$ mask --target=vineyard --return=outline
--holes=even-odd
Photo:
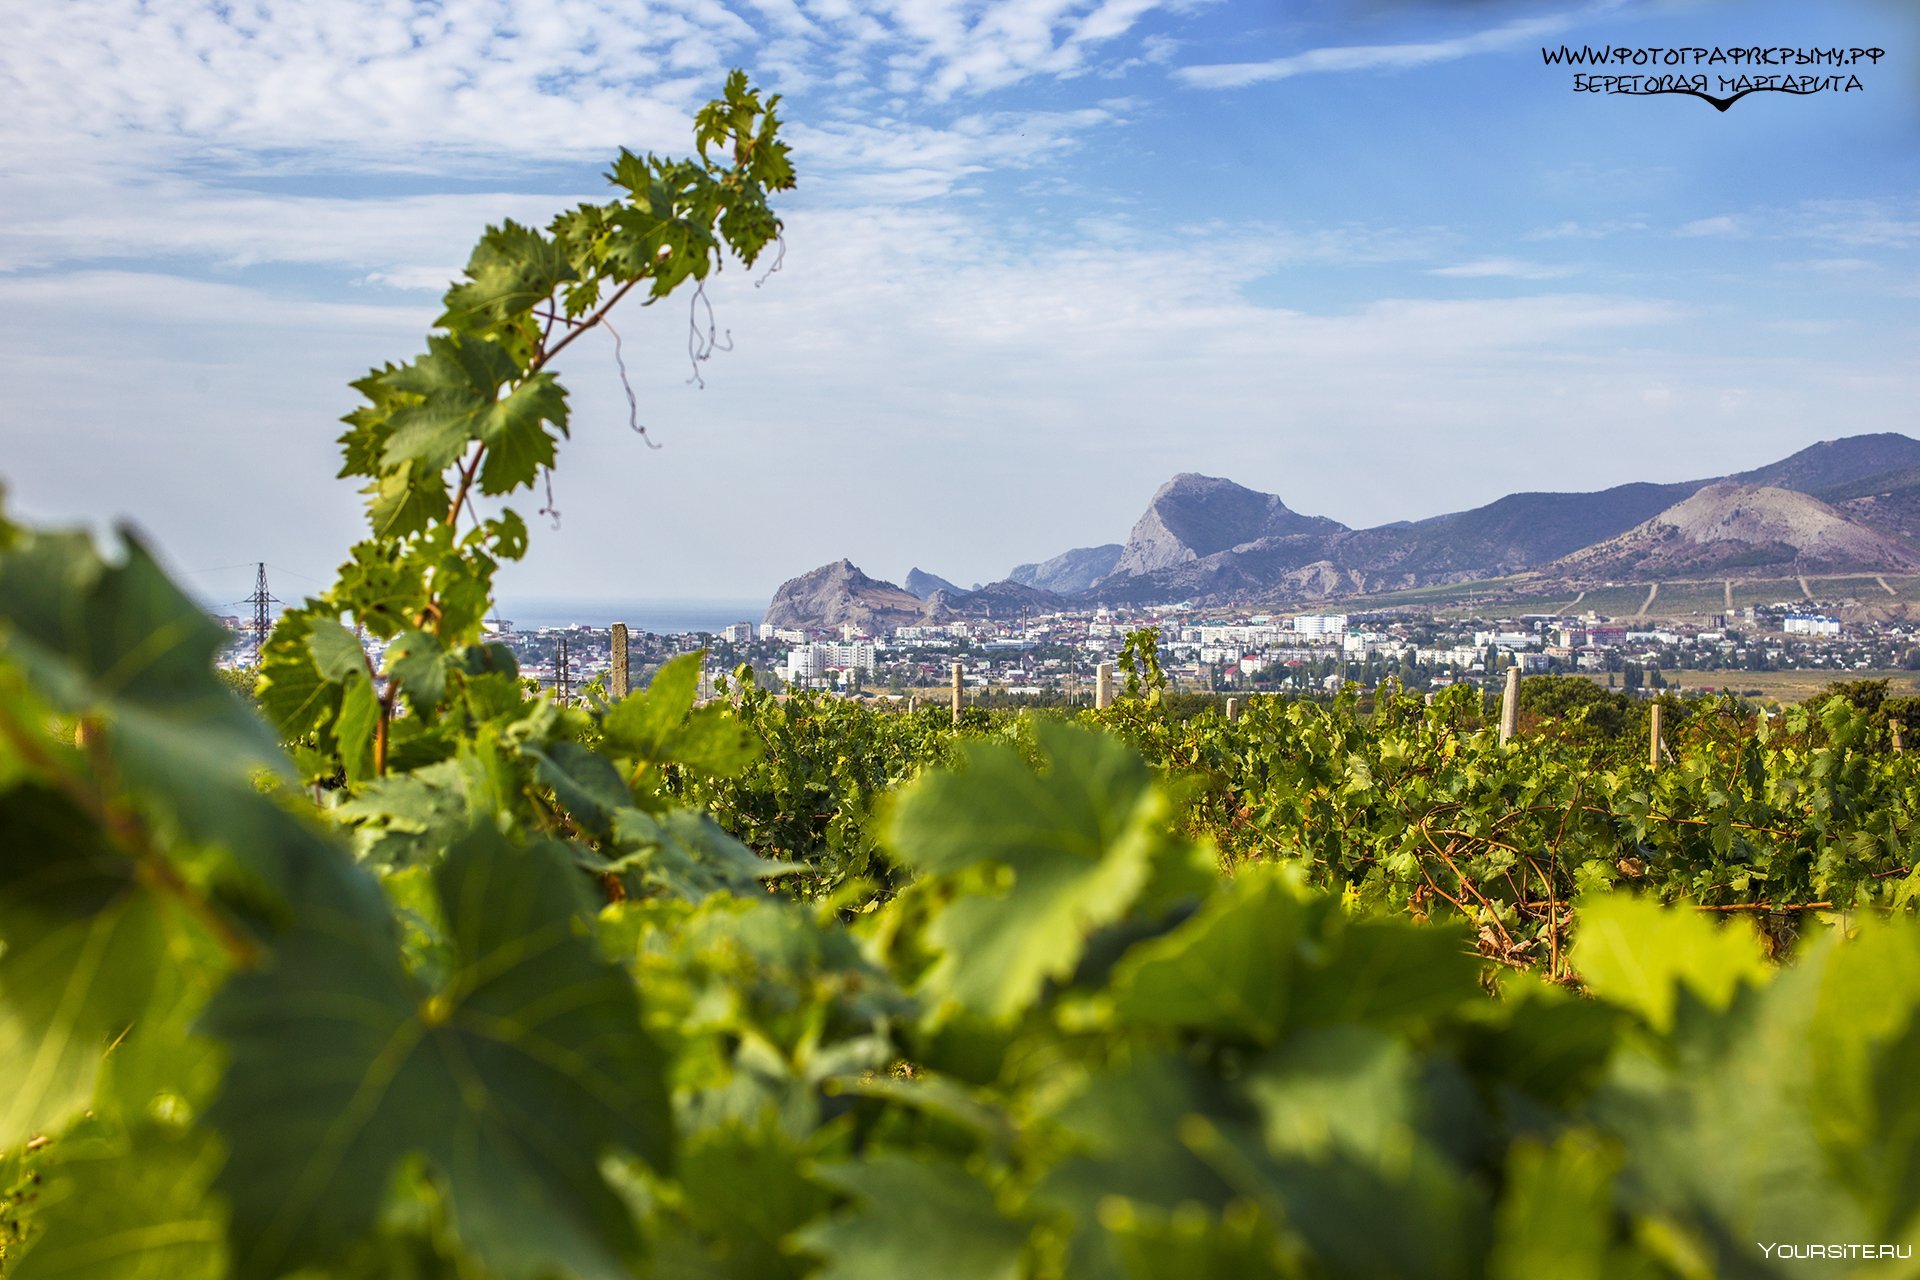
[[[1473,689],[1173,713],[1146,635],[1129,643],[1126,692],[1099,712],[896,711],[818,695],[772,696],[743,668],[698,705],[699,654],[668,662],[641,693],[566,706],[528,681],[482,628],[499,566],[526,553],[526,523],[474,501],[529,492],[558,461],[569,409],[550,362],[636,288],[651,301],[778,242],[770,197],[794,183],[775,108],[737,74],[695,121],[695,157],[619,156],[614,201],[485,235],[421,355],[356,382],[341,473],[364,482],[369,528],[328,590],[287,611],[263,648],[254,707],[211,670],[222,635],[131,534],[104,555],[88,536],[0,523],[0,1271],[9,1280],[562,1277],[1661,1277],[1920,1274],[1920,926],[1920,769],[1896,739],[1901,708],[1858,688],[1768,718],[1729,700],[1666,703],[1658,758],[1648,706],[1575,681],[1526,680],[1513,741]],[[375,671],[355,629],[390,642]]]

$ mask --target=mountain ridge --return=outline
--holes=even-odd
[[[1920,440],[1884,432],[1817,442],[1773,463],[1728,475],[1676,482],[1633,482],[1591,492],[1516,492],[1469,510],[1360,529],[1293,510],[1282,499],[1222,478],[1183,471],[1158,488],[1124,543],[1085,547],[1015,567],[1004,580],[972,591],[939,590],[922,602],[916,594],[864,577],[863,600],[837,608],[804,583],[831,565],[783,585],[772,607],[835,621],[848,612],[879,618],[901,610],[900,597],[940,614],[1005,617],[1010,611],[1107,604],[1299,604],[1522,573],[1546,582],[1578,583],[1628,573],[1792,572],[1905,572],[1920,568]]]

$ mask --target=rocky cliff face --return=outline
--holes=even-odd
[[[1055,611],[1065,606],[1065,599],[1056,593],[1008,580],[1002,580],[953,597],[947,601],[949,608],[958,615],[1008,619],[1017,618],[1023,609],[1035,614]]]
[[[925,616],[926,605],[917,597],[894,584],[870,578],[845,558],[790,580],[780,586],[762,620],[769,625],[799,628],[831,628],[851,623],[871,632],[884,632],[895,627],[915,624]]]
[[[906,591],[923,601],[929,600],[936,591],[945,591],[952,595],[962,594],[964,589],[943,578],[914,567],[909,571],[902,585]]]
[[[1105,544],[1098,547],[1074,549],[1045,561],[1016,566],[1009,574],[1007,581],[1063,595],[1069,595],[1084,591],[1113,572],[1123,551],[1122,544]]]
[[[1113,570],[1113,575],[1137,576],[1183,564],[1267,538],[1295,536],[1328,536],[1344,531],[1346,527],[1328,518],[1304,516],[1290,510],[1278,496],[1259,493],[1224,479],[1185,473],[1176,476],[1153,495],[1146,512],[1134,527]]]
[[[1806,494],[1779,487],[1724,483],[1707,487],[1621,535],[1582,549],[1547,568],[1578,579],[1627,576],[1643,578],[1736,570],[1748,575],[1764,572],[1832,572],[1906,570],[1920,563],[1920,555],[1909,543],[1847,519],[1840,511]]]

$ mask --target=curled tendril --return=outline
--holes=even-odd
[[[770,278],[774,274],[780,271],[784,264],[786,249],[783,233],[777,233],[775,239],[776,249],[774,257],[765,271],[753,284],[756,289],[762,287]]]
[[[542,468],[545,493],[545,499],[537,514],[549,517],[552,529],[556,531],[561,527],[561,513],[555,502],[551,468]]]
[[[614,353],[622,386],[629,404],[629,425],[631,430],[642,438],[649,448],[657,450],[664,447],[651,439],[647,429],[638,419],[637,399],[623,357],[622,340],[617,330],[609,321],[603,320],[602,324],[612,336],[614,344]]]
[[[704,390],[704,383],[699,366],[711,358],[716,351],[729,351],[733,350],[730,331],[719,332],[711,302],[706,296],[703,280],[696,288],[689,302],[689,325],[688,348],[692,372],[688,382]],[[701,322],[703,309],[705,322],[704,331]]]

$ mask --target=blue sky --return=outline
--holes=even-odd
[[[240,597],[263,558],[311,590],[358,532],[358,497],[331,474],[349,378],[414,352],[476,233],[504,216],[536,221],[600,191],[615,148],[685,150],[690,113],[735,65],[782,94],[802,185],[786,202],[786,262],[773,277],[731,269],[708,292],[733,345],[689,383],[686,307],[676,301],[617,317],[654,451],[630,434],[610,341],[578,343],[562,368],[576,411],[555,484],[562,520],[503,585],[509,597],[748,597],[840,555],[896,581],[914,564],[966,584],[1078,545],[1121,540],[1157,485],[1179,470],[1224,475],[1356,526],[1465,508],[1517,489],[1582,489],[1742,470],[1839,434],[1914,429],[1920,379],[1920,25],[1894,0],[1536,3],[830,0],[300,0],[69,0],[16,12],[0,68],[0,379],[0,469],[13,509],[40,520],[134,521],[210,600]],[[1696,98],[1581,95],[1539,49],[1560,44],[1883,47],[1856,94],[1753,94],[1722,114]]]

